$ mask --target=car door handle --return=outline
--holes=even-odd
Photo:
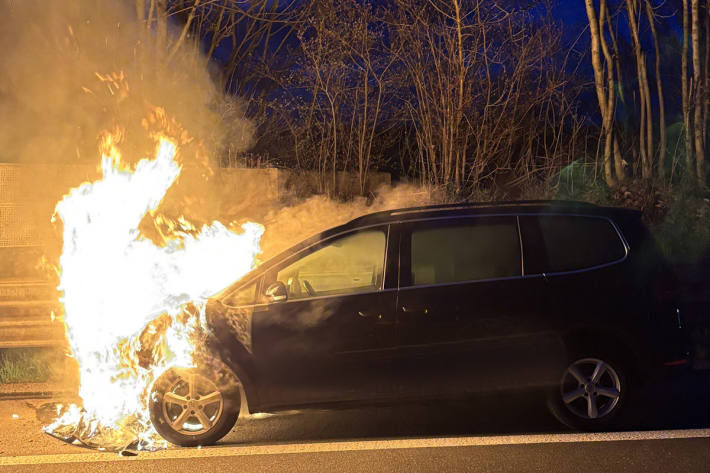
[[[424,315],[428,315],[429,311],[428,307],[422,306],[402,306],[401,308],[402,312],[407,313],[423,313]]]

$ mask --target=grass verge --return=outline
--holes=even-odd
[[[5,349],[0,350],[0,384],[38,382],[46,382],[56,376],[58,369],[62,361],[62,354],[59,350],[43,348],[39,349],[21,348]]]

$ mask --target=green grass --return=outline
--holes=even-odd
[[[4,349],[0,351],[0,384],[35,382],[44,382],[50,380],[56,373],[58,365],[61,361],[60,355],[53,349]]]
[[[702,193],[685,191],[681,190],[675,194],[669,208],[668,213],[663,221],[651,228],[663,252],[672,262],[690,264],[699,262],[710,255],[710,203]]]

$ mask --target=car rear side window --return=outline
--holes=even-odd
[[[615,262],[620,260],[626,255],[626,249],[617,231],[610,221],[605,218],[581,216],[539,216],[522,225],[526,246],[526,272],[531,274],[540,273],[553,273],[583,270]],[[533,248],[527,249],[527,232],[531,225],[538,227],[534,231],[539,242],[532,244]],[[531,265],[527,264],[529,254],[536,253],[531,259]]]
[[[471,218],[466,221],[449,224],[434,224],[428,227],[414,228],[411,235],[411,285],[426,285],[451,283],[517,276],[521,276],[521,263],[517,224],[515,219],[505,218],[484,219],[480,218]]]

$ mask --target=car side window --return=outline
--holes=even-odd
[[[259,279],[236,290],[223,299],[224,304],[231,307],[237,307],[249,305],[256,303],[256,295]]]
[[[617,231],[610,221],[604,218],[577,216],[538,216],[536,220],[539,228],[539,237],[541,241],[542,249],[547,255],[546,260],[537,263],[542,268],[536,268],[536,272],[551,273],[582,270],[615,262],[620,260],[626,255],[626,249]]]
[[[385,228],[361,231],[336,238],[277,272],[276,279],[287,287],[289,301],[313,297],[368,292],[381,289],[385,257],[386,239]]]
[[[411,285],[427,285],[521,276],[521,263],[519,235],[515,218],[469,218],[465,223],[437,224],[413,229],[411,235]]]

